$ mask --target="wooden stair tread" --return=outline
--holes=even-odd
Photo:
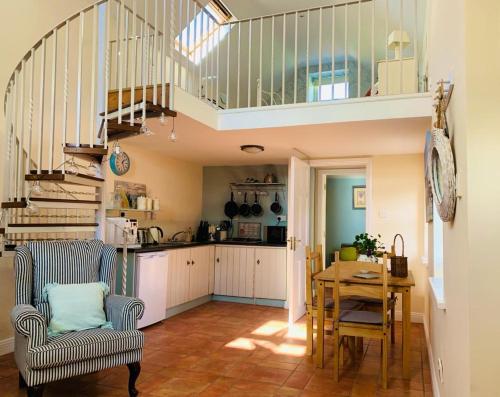
[[[63,149],[64,153],[77,157],[82,157],[87,159],[91,158],[96,160],[101,163],[103,156],[107,155],[107,149],[102,145],[94,145],[94,147],[90,147],[88,144],[84,145],[80,145],[70,144],[67,143]]]
[[[104,179],[101,178],[79,173],[75,175],[71,174],[66,174],[59,170],[54,170],[50,174],[48,170],[41,170],[41,174],[38,174],[36,170],[32,170],[30,174],[25,175],[25,180],[30,181],[64,181],[66,177],[76,177],[90,180],[98,182],[104,182]]]
[[[117,111],[119,106],[119,91],[118,89],[108,90],[108,113],[111,113]],[[131,106],[131,87],[122,88],[122,108],[126,108]],[[142,103],[143,97],[143,86],[135,86],[135,97],[134,104]],[[152,85],[147,85],[146,88],[146,101],[153,102],[154,86]],[[159,101],[161,104],[162,97],[162,85],[158,84],[156,87],[158,103]],[[165,95],[166,95],[165,107],[168,108],[169,104],[169,90],[170,84],[167,83]]]
[[[36,202],[44,202],[59,203],[82,204],[94,204],[98,205],[102,202],[98,200],[89,200],[67,199],[47,198],[33,197],[29,201]],[[1,208],[26,208],[27,205],[26,198],[22,198],[22,199],[18,201],[4,202],[1,203]]]
[[[75,223],[20,223],[22,224],[16,223],[10,223],[9,222],[8,227],[76,227],[80,226],[85,227],[96,227],[100,225],[97,223],[79,223],[73,222]]]

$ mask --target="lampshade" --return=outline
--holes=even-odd
[[[401,59],[403,50],[410,42],[409,36],[407,32],[403,30],[396,30],[391,32],[388,38],[388,48],[393,49],[395,53],[395,59]]]

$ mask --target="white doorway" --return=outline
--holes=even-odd
[[[319,170],[330,172],[344,172],[342,170],[349,170],[364,174],[366,183],[365,192],[366,199],[365,220],[366,231],[370,233],[372,185],[371,176],[371,158],[365,158],[310,160],[301,160],[292,156],[289,165],[289,175],[288,198],[289,209],[288,214],[288,236],[287,259],[287,282],[289,317],[289,323],[291,324],[300,319],[305,313],[305,249],[307,245],[321,244],[325,246],[323,238],[318,230],[317,213],[323,204],[318,202],[318,195],[316,187],[316,178]]]
[[[366,192],[366,168],[360,168],[354,169],[338,168],[331,169],[315,169],[315,206],[314,227],[315,243],[322,245],[325,268],[331,263],[332,253],[344,246],[353,243],[355,235],[366,232],[367,228],[366,206],[355,198],[358,192]]]

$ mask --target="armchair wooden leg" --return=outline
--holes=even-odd
[[[38,385],[34,386],[29,386],[27,390],[27,396],[30,397],[42,397],[43,395],[44,385]]]
[[[136,397],[139,393],[137,389],[135,387],[135,383],[141,371],[140,362],[137,362],[133,363],[127,364],[129,371],[129,381],[128,385],[129,395],[131,397]]]
[[[19,374],[19,388],[26,388],[27,386],[27,385],[20,371]]]

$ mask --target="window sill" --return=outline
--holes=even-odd
[[[437,308],[442,310],[446,310],[445,298],[444,295],[444,285],[443,278],[441,277],[429,277],[429,282],[431,289],[433,297],[435,303]]]

